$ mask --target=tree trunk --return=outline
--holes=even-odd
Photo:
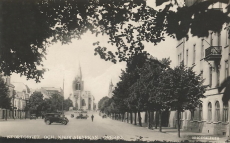
[[[142,124],[141,119],[142,121],[140,111],[138,111],[138,113],[139,125],[140,126],[142,127]]]
[[[135,111],[134,118],[134,125],[137,125],[136,120],[137,113]]]
[[[122,115],[122,122],[124,122],[124,118],[125,114],[124,112]]]
[[[155,129],[157,129],[159,119],[159,115],[157,110],[155,116]]]
[[[151,114],[150,116],[151,112],[150,111],[146,112],[148,113],[148,129],[151,129],[152,128],[151,121]]]
[[[7,120],[7,109],[5,110],[6,112],[6,116],[5,120]]]
[[[151,128],[153,131],[153,124],[154,116],[154,112],[152,112],[154,111],[150,112],[150,118]]]
[[[126,119],[127,117],[127,124],[129,121],[128,122],[129,118],[129,113],[128,111],[126,115],[127,115]]]
[[[133,124],[133,115],[132,117],[133,113],[131,111],[130,116],[131,124]]]
[[[162,127],[161,116],[162,114],[160,113],[162,113],[160,109],[159,112],[159,131],[162,132]]]
[[[177,110],[177,117],[178,129],[178,136],[180,139],[180,112],[181,111]]]

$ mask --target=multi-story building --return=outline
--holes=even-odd
[[[14,100],[14,104],[13,104],[15,108],[15,109],[20,110],[24,110],[24,109],[26,105],[26,99],[29,99],[30,94],[30,90],[27,85],[23,84],[25,83],[18,82],[13,82],[12,84],[16,87],[14,88],[15,92],[14,95],[15,93],[13,100]]]
[[[201,74],[204,80],[204,85],[209,85],[204,95],[207,98],[202,98],[202,104],[200,104],[194,112],[186,111],[182,113],[181,124],[181,128],[188,131],[200,132],[204,133],[208,133],[212,135],[218,135],[229,136],[229,105],[223,105],[222,99],[223,93],[218,93],[218,88],[221,83],[229,76],[230,52],[228,33],[228,31],[224,29],[219,33],[209,32],[209,36],[201,38],[195,37],[190,36],[188,42],[184,39],[178,41],[177,52],[178,62],[178,66],[182,62],[189,67],[194,66],[194,70],[197,74]],[[171,112],[169,119],[169,126],[176,127],[176,112]],[[218,2],[209,7],[224,11],[226,6],[225,4]],[[193,4],[192,1],[187,1],[189,4],[189,6]],[[227,25],[222,26],[226,27]]]

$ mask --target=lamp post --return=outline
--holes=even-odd
[[[14,102],[15,98],[15,95],[14,92],[12,98],[13,96],[13,119],[15,119],[14,114],[15,116],[15,106],[14,108],[15,105],[14,104],[15,100]]]

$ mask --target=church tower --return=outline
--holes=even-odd
[[[75,108],[76,107],[78,109],[82,108],[81,107],[82,94],[84,89],[84,82],[82,80],[82,74],[80,65],[79,63],[79,67],[75,78],[72,85],[73,92],[73,96],[75,101],[73,103]]]
[[[111,79],[111,82],[109,86],[109,90],[108,97],[111,98],[112,98],[113,85],[113,84]]]

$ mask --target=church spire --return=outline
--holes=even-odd
[[[110,87],[113,87],[112,78],[111,80]]]
[[[79,69],[78,67],[76,78],[81,79],[82,79],[82,75],[80,63],[79,64]]]
[[[111,98],[112,96],[113,87],[112,78],[109,86],[109,90],[108,97]]]

